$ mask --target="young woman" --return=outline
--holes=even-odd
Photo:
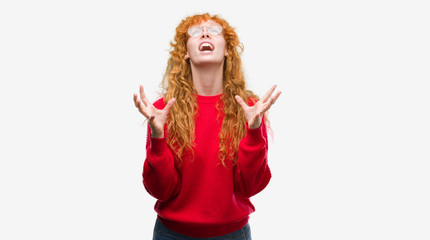
[[[163,81],[164,96],[152,104],[145,95],[143,86],[140,86],[140,96],[134,94],[135,105],[148,121],[147,154],[143,170],[143,183],[148,193],[157,199],[155,209],[158,215],[155,225],[153,239],[251,239],[250,228],[248,223],[249,215],[255,210],[249,198],[263,190],[270,181],[271,175],[267,159],[268,143],[265,113],[275,103],[281,92],[274,93],[276,84],[260,99],[251,91],[246,89],[241,63],[240,54],[243,48],[233,28],[222,18],[205,14],[186,17],[176,29],[176,33]]]

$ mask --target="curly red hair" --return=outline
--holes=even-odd
[[[240,41],[234,29],[223,19],[216,15],[206,14],[190,16],[183,19],[176,29],[176,34],[171,45],[170,55],[162,83],[165,103],[174,97],[177,100],[171,109],[168,117],[167,126],[167,142],[170,148],[175,149],[176,154],[175,158],[179,167],[183,161],[182,157],[185,152],[192,152],[195,134],[194,129],[194,117],[198,110],[197,101],[196,103],[197,94],[193,84],[190,64],[188,60],[183,59],[187,52],[186,46],[189,36],[186,32],[190,26],[197,25],[204,21],[212,20],[222,26],[228,55],[225,59],[223,72],[223,93],[221,96],[221,102],[217,107],[223,117],[222,128],[220,134],[219,157],[222,164],[226,167],[226,161],[230,160],[234,165],[237,161],[237,155],[239,143],[246,133],[246,121],[243,111],[234,98],[238,95],[246,100],[250,100],[254,102],[258,100],[258,96],[246,88],[240,55],[243,50],[243,45]]]

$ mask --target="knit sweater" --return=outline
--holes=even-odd
[[[264,121],[258,129],[251,129],[246,126],[246,135],[240,142],[238,152],[238,160],[235,166],[227,162],[227,168],[222,165],[218,157],[219,145],[219,135],[222,124],[222,117],[218,117],[217,103],[222,95],[210,96],[203,96],[197,95],[198,111],[195,120],[195,138],[194,157],[190,154],[183,156],[183,163],[181,167],[175,167],[173,151],[167,144],[166,138],[151,138],[149,126],[146,148],[147,152],[143,170],[143,183],[146,189],[157,201],[154,208],[158,215],[158,219],[169,229],[187,236],[202,238],[220,236],[240,229],[248,222],[249,216],[255,209],[249,198],[264,189],[270,181],[271,175],[267,160],[267,132]],[[153,103],[156,108],[163,109],[165,104],[162,98]]]

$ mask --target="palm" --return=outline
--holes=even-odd
[[[149,125],[151,129],[151,135],[154,137],[159,138],[164,136],[164,126],[166,122],[168,114],[171,108],[175,101],[174,97],[169,101],[163,109],[156,109],[153,105],[148,99],[144,93],[143,86],[140,86],[140,97],[141,101],[138,99],[137,94],[134,94],[134,99],[135,105],[138,109],[140,113],[142,113],[148,121]]]
[[[149,121],[153,128],[158,129],[159,129],[163,128],[165,124],[167,119],[168,111],[165,109],[161,110],[156,108],[151,104],[148,108],[148,113],[150,117],[147,119],[151,120]],[[152,119],[151,117],[152,115]]]
[[[263,98],[258,101],[252,106],[251,107],[246,104],[241,97],[237,96],[235,98],[238,103],[242,108],[244,112],[245,117],[248,124],[249,128],[253,129],[258,128],[261,124],[264,113],[269,110],[271,106],[275,103],[281,93],[279,90],[272,98],[271,96],[276,88],[275,84],[263,97]]]
[[[262,113],[264,113],[263,109],[264,109],[263,105],[261,101],[257,101],[253,106],[245,108],[244,111],[245,117],[247,121],[249,126],[253,126],[257,124],[258,120],[258,119]]]

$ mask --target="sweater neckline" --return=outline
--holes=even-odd
[[[197,95],[197,102],[200,103],[215,103],[219,101],[222,95],[222,92],[221,94],[210,96]]]

